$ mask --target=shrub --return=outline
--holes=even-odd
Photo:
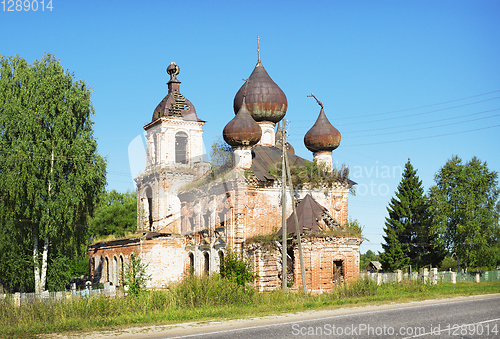
[[[122,278],[123,286],[128,286],[128,293],[132,295],[137,295],[146,290],[147,281],[152,278],[146,272],[148,265],[142,262],[141,258],[140,258],[133,253],[132,252],[130,260],[127,264],[122,274]]]
[[[239,285],[245,285],[250,282],[252,282],[256,279],[256,275],[252,269],[252,265],[249,259],[247,259],[233,251],[228,250],[221,261],[220,268],[220,274],[223,278],[234,281]]]

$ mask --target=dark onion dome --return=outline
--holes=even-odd
[[[260,54],[259,60],[247,82],[241,86],[234,99],[234,112],[236,113],[240,110],[246,91],[246,102],[247,108],[251,116],[258,122],[263,121],[278,122],[285,116],[287,109],[287,99],[284,93],[281,89],[271,78],[260,61]]]
[[[167,72],[170,76],[170,79],[168,83],[168,93],[158,105],[154,111],[152,119],[153,122],[162,117],[177,118],[190,121],[198,121],[203,122],[197,116],[196,111],[193,104],[179,92],[180,81],[176,78],[180,71],[180,67],[174,63],[176,62],[172,62],[167,68]]]
[[[332,151],[338,147],[340,143],[341,139],[341,135],[339,131],[330,123],[325,114],[322,107],[317,120],[310,130],[308,131],[304,137],[304,143],[307,149],[308,149],[312,152],[325,151]]]
[[[226,142],[233,147],[242,146],[252,146],[258,143],[261,137],[261,128],[250,115],[244,100],[240,109],[236,115],[225,127],[223,131],[223,137]]]

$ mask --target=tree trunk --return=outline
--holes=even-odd
[[[35,280],[35,293],[41,293],[45,290],[47,273],[47,268],[49,240],[49,235],[45,234],[45,239],[43,248],[41,266],[39,260],[39,255],[38,240],[39,234],[34,234],[34,248],[33,253],[35,268],[34,266]],[[48,199],[51,200],[51,181],[53,172],[54,162],[54,152],[52,149],[51,156],[51,164],[50,175],[48,185]],[[50,214],[50,210],[47,210],[47,214]]]
[[[39,240],[37,235],[34,235],[33,240],[34,245],[33,250],[34,269],[35,281],[35,293],[42,293],[45,289],[46,283],[48,254],[49,240],[47,235],[45,240],[42,255],[42,260],[40,266],[38,242]]]
[[[40,280],[40,270],[38,256],[38,235],[34,234],[33,237],[33,245],[34,243],[33,250],[33,259],[34,267],[35,287],[35,293],[41,293]]]

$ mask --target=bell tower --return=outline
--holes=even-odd
[[[177,78],[181,68],[173,62],[166,68],[170,78],[168,82],[168,93],[154,110],[151,122],[144,126],[146,133],[146,150],[147,160],[145,172],[135,179],[137,185],[138,209],[138,231],[154,231],[177,232],[178,227],[176,222],[180,217],[181,206],[177,195],[179,188],[206,173],[211,165],[203,159],[203,132],[202,127],[206,122],[198,118],[194,105],[180,93],[180,82]]]

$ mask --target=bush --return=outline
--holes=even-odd
[[[253,271],[251,262],[247,259],[233,251],[228,250],[225,254],[221,261],[220,268],[220,274],[223,278],[234,281],[239,285],[245,285],[250,282],[252,282],[256,279],[256,275]]]
[[[127,264],[122,274],[122,278],[123,286],[128,286],[128,293],[132,295],[137,295],[146,290],[147,281],[152,278],[146,272],[148,265],[142,262],[141,258],[138,257],[132,252],[130,260]]]
[[[210,306],[233,304],[249,304],[254,298],[255,288],[239,284],[234,280],[223,279],[220,275],[215,273],[211,276],[206,275],[202,276],[191,275],[174,287],[171,290],[179,306],[189,307]]]
[[[458,266],[456,260],[450,257],[446,257],[441,263],[440,267],[440,271],[449,271],[450,269],[453,271],[457,271]]]

